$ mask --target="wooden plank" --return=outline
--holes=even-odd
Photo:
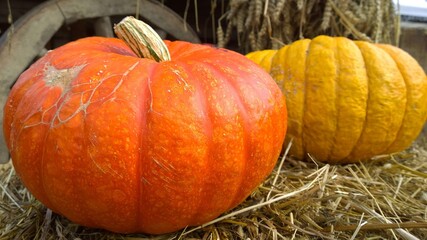
[[[137,7],[137,1],[133,0],[94,0],[90,1],[80,0],[59,0],[54,2],[62,11],[67,22],[73,22],[79,19],[94,18],[105,16],[122,15],[134,15]],[[173,11],[159,2],[154,0],[140,0],[139,13],[142,18],[154,25],[164,30],[171,35],[178,39],[193,42],[200,42],[198,36],[187,23],[185,23],[181,17]]]
[[[401,22],[401,34],[399,47],[408,52],[411,56],[415,58],[427,74],[427,23],[415,22]],[[425,141],[427,134],[427,124],[425,124],[421,133],[418,140]]]
[[[414,57],[423,68],[426,73],[427,71],[427,23],[417,22],[401,22],[401,33],[400,42],[399,46],[406,51],[413,57]]]
[[[101,17],[95,20],[94,27],[95,31],[95,35],[99,36],[110,37],[114,37],[113,27],[111,21],[110,17],[106,16],[105,17]]]
[[[117,15],[134,15],[136,8],[136,0],[131,0],[51,0],[43,3],[34,8],[15,22],[13,26],[13,32],[10,27],[7,32],[2,35],[0,39],[0,82],[0,106],[4,106],[11,86],[18,77],[21,72],[32,62],[45,46],[46,44],[64,23],[68,24],[76,21],[80,19],[95,18]],[[186,22],[177,14],[157,1],[153,0],[140,0],[139,14],[144,18],[177,39],[193,42],[200,42],[198,36]],[[0,134],[0,163],[8,162],[8,151],[5,145],[3,132],[1,129]],[[3,111],[0,111],[0,127],[3,123]]]
[[[41,1],[37,2],[38,1],[20,0],[9,0],[10,6],[12,10],[12,19],[15,20],[20,19],[18,18],[22,16],[25,14],[31,9],[41,3]],[[5,0],[1,0],[3,1],[0,1],[0,23],[8,23],[8,18],[10,13],[8,3],[9,2]]]

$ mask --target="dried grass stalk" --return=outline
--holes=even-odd
[[[245,53],[252,51],[264,49],[276,49],[282,47],[276,43],[287,44],[302,38],[311,38],[323,34],[333,36],[343,36],[354,39],[393,44],[397,45],[399,19],[392,0],[379,0],[371,1],[349,0],[255,0],[231,0],[228,6],[228,10],[224,14],[226,20],[221,28],[233,29],[236,34],[241,51]],[[219,47],[226,47],[231,38],[226,41],[218,41]]]

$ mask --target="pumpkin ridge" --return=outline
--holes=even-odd
[[[247,107],[246,107],[242,98],[238,93],[236,86],[234,86],[231,82],[227,81],[225,81],[231,88],[240,109],[239,113],[242,115],[243,129],[243,137],[242,135],[243,143],[243,152],[242,150],[244,162],[240,175],[240,182],[238,185],[241,191],[241,187],[244,182],[244,176],[248,174],[246,174],[248,167],[248,152],[250,148],[249,137],[248,132],[250,132],[250,125],[248,121],[249,118],[248,115]],[[235,192],[234,196],[230,196],[231,201],[227,209],[230,209],[231,207],[236,205],[237,203],[242,201],[243,200],[239,198],[243,192],[239,191],[235,191]]]
[[[243,141],[243,148],[242,152],[244,161],[241,161],[244,163],[240,172],[240,177],[239,184],[236,184],[238,190],[234,191],[234,195],[229,197],[229,204],[224,208],[229,209],[235,205],[242,200],[240,198],[243,192],[239,191],[243,189],[241,187],[245,179],[243,176],[248,175],[244,173],[247,171],[248,152],[250,144],[249,141],[249,137],[248,133],[250,128],[250,125],[248,121],[248,111],[240,94],[238,94],[238,90],[236,86],[230,80],[226,78],[223,71],[220,71],[216,65],[212,63],[204,61],[202,64],[209,66],[209,69],[214,72],[217,77],[220,77],[225,80],[222,82],[231,88],[230,89],[239,109],[239,113],[241,116],[241,121],[243,124],[242,129],[243,127],[243,133],[242,137]]]
[[[366,103],[366,97],[367,95],[365,86],[367,83],[365,78],[361,75],[363,68],[361,54],[356,45],[351,41],[346,38],[334,38],[336,45],[335,57],[336,61],[335,65],[337,70],[336,79],[336,94],[337,124],[333,140],[333,143],[330,154],[328,158],[330,162],[338,163],[341,159],[345,159],[350,153],[361,132],[362,126],[362,118],[364,114],[363,108],[359,107]]]
[[[404,127],[404,121],[406,117],[408,110],[409,104],[408,98],[409,88],[405,78],[402,73],[402,70],[397,62],[391,54],[383,49],[383,48],[378,47],[378,50],[385,52],[386,54],[390,56],[390,57],[393,61],[395,63],[396,67],[399,71],[398,71],[401,76],[403,81],[402,81],[405,86],[406,91],[405,92],[405,97],[406,101],[405,108],[405,112],[404,110],[402,121],[398,130],[396,133],[394,140],[390,142],[390,143],[387,147],[382,154],[390,153],[389,150],[395,143],[395,142],[399,141],[400,133]]]
[[[244,134],[243,137],[245,145],[244,149],[245,159],[245,165],[242,171],[243,176],[249,176],[251,175],[247,172],[251,170],[251,165],[249,165],[250,160],[257,160],[251,156],[257,155],[253,152],[256,142],[251,141],[254,139],[251,134],[254,128],[256,128],[257,120],[253,121],[255,119],[247,118],[251,111],[252,111],[250,103],[246,103],[245,98],[245,94],[238,95],[239,89],[237,85],[239,85],[231,80],[226,81],[230,86],[233,91],[238,103],[240,107],[240,111],[243,115],[244,124],[243,129]],[[262,92],[261,89],[269,89],[267,82],[260,81],[253,84],[247,84],[247,86],[257,94],[259,101],[265,102],[270,97],[265,97],[265,92]],[[251,193],[242,196],[242,192],[239,192],[233,199],[234,205],[239,202],[243,200]],[[255,79],[262,79],[262,74],[260,73],[265,73],[265,71],[254,71],[250,73],[253,75],[259,75],[261,76]],[[240,189],[243,189],[244,184],[246,183],[247,177],[241,180]],[[237,69],[239,68],[231,66],[234,62],[227,65],[232,69]],[[273,113],[272,109],[268,113],[269,117]],[[270,91],[271,97],[274,98],[274,94]],[[239,76],[239,72],[234,72]],[[280,91],[280,96],[284,96],[283,95]],[[242,85],[246,85],[246,83],[242,83]],[[275,130],[273,126],[271,130]],[[275,166],[271,166],[271,170]],[[263,87],[258,87],[260,85]]]
[[[136,176],[137,187],[136,192],[137,196],[136,203],[137,211],[136,215],[135,230],[141,229],[142,219],[143,214],[142,211],[142,195],[144,194],[143,187],[144,186],[143,182],[144,180],[142,176],[143,158],[144,153],[143,149],[146,144],[147,140],[146,134],[147,128],[147,124],[148,114],[150,114],[150,110],[152,98],[152,95],[149,84],[150,84],[150,80],[159,64],[153,64],[153,66],[150,70],[146,79],[145,79],[146,85],[145,89],[140,89],[141,99],[145,100],[145,102],[141,102],[140,108],[139,109],[140,121],[138,133],[139,133],[138,141],[139,141],[138,145],[140,150],[138,158],[136,162]],[[150,94],[150,97],[144,97],[148,95],[146,94]]]
[[[306,101],[307,113],[304,117],[304,135],[310,139],[306,141],[306,146],[307,152],[315,155],[321,159],[327,158],[333,145],[331,139],[335,136],[336,119],[337,111],[335,102],[337,101],[336,90],[336,69],[334,55],[334,46],[335,42],[333,38],[325,36],[319,36],[312,40],[310,47],[311,52],[307,59],[308,60],[307,67],[308,67],[306,79],[307,84]]]
[[[366,63],[366,59],[361,50],[358,44],[356,44],[357,48],[360,52],[362,57],[365,73],[367,81],[367,90],[368,94],[366,100],[365,118],[363,122],[363,126],[360,133],[359,137],[353,147],[350,151],[350,154],[346,157],[342,159],[347,159],[352,162],[354,162],[354,159],[348,159],[349,157],[354,155],[355,154],[354,152],[357,146],[359,145],[363,135],[366,129],[368,116],[368,110],[370,106],[371,105],[367,103],[369,103],[371,99],[371,95],[370,86],[371,82],[369,76],[367,72]],[[356,159],[359,160],[361,159]]]
[[[209,96],[208,92],[204,90],[198,78],[194,76],[193,71],[190,70],[191,68],[190,64],[185,62],[176,62],[185,72],[189,76],[187,80],[192,80],[192,83],[188,83],[195,87],[195,95],[198,100],[197,102],[200,104],[200,110],[202,110],[204,131],[207,137],[207,148],[206,155],[204,159],[204,169],[207,169],[208,171],[200,170],[206,172],[206,175],[199,181],[202,181],[200,189],[199,201],[197,206],[188,221],[192,225],[199,225],[206,221],[200,213],[203,206],[207,204],[203,201],[210,201],[210,198],[202,197],[206,188],[208,187],[207,179],[209,179],[212,175],[212,171],[209,171],[209,169],[214,164],[211,164],[214,160],[212,155],[214,147],[213,134],[213,129],[212,131],[214,125],[212,119],[213,113],[212,106],[207,102],[206,96]],[[198,66],[204,65],[202,62],[202,64],[198,63]]]
[[[304,91],[305,89],[304,96],[304,103],[302,107],[303,111],[302,110],[303,113],[301,121],[301,128],[302,130],[301,135],[301,139],[303,152],[306,152],[307,150],[307,145],[304,132],[304,126],[305,128],[304,120],[307,114],[307,110],[306,112],[307,106],[307,81],[308,61],[308,56],[310,56],[311,48],[313,45],[313,41],[314,40],[310,39],[307,48],[307,54],[305,59],[304,68],[305,66],[304,73]],[[304,159],[307,156],[303,156]]]
[[[52,202],[50,198],[50,194],[47,194],[46,188],[47,189],[46,185],[45,176],[45,168],[43,167],[45,162],[46,151],[46,144],[44,144],[43,143],[42,157],[41,155],[40,161],[39,168],[40,166],[41,183],[41,189],[43,193],[44,199],[46,201],[45,205],[50,207],[52,211],[56,212],[56,206],[53,206]],[[45,143],[47,141],[49,133],[51,129],[49,126],[45,132],[45,135],[43,141]]]
[[[295,155],[301,158],[305,158],[302,134],[303,136],[303,116],[305,108],[305,94],[306,90],[305,75],[309,43],[312,41],[307,39],[295,42],[293,45],[286,45],[279,50],[272,59],[271,75],[286,98],[286,105],[288,109],[295,109],[292,111],[288,111],[287,132],[285,139],[284,145],[288,145],[292,138],[293,140],[292,144],[293,146],[290,150],[290,155]],[[295,65],[290,63],[295,59]],[[292,83],[291,78],[297,79]],[[303,49],[303,51],[298,51],[299,47]]]
[[[157,70],[165,64],[170,64],[171,61],[165,61],[163,62],[155,63],[149,72],[146,81],[146,87],[144,93],[147,96],[140,98],[147,100],[141,104],[140,111],[144,124],[140,124],[140,141],[139,145],[141,149],[139,155],[139,160],[137,164],[138,187],[137,191],[138,197],[137,203],[138,211],[136,221],[137,226],[136,231],[158,231],[168,225],[170,227],[175,224],[174,221],[166,221],[164,225],[153,229],[149,220],[150,216],[143,210],[148,210],[150,215],[154,213],[150,211],[150,204],[152,204],[153,193],[151,189],[153,183],[143,175],[154,174],[153,170],[148,166],[153,162],[164,170],[171,171],[175,168],[171,165],[166,165],[163,161],[168,161],[168,159],[159,158],[157,155],[155,158],[153,152],[148,156],[153,141],[155,141],[150,133],[149,125],[159,125],[158,120],[155,116],[163,116],[162,112],[154,109],[154,97],[158,91],[153,90],[153,85],[159,80],[155,75],[163,70]],[[174,188],[166,184],[171,184],[171,179],[167,176],[159,176],[164,182],[163,188]],[[175,201],[172,196],[170,201]],[[158,211],[156,214],[161,215]],[[174,64],[178,64],[175,61]],[[178,219],[183,217],[177,217]]]
[[[52,211],[56,212],[57,210],[56,206],[54,206],[51,199],[50,198],[49,194],[47,194],[47,190],[45,178],[45,170],[43,166],[45,166],[45,162],[46,150],[46,143],[51,127],[47,127],[45,131],[43,132],[44,134],[43,141],[42,139],[43,145],[42,143],[43,148],[41,158],[40,156],[40,161],[38,165],[40,174],[40,180],[41,184],[39,189],[42,191],[43,200],[46,201],[46,206],[48,206]],[[26,127],[25,125],[21,128],[20,132],[22,132],[22,130]],[[34,88],[37,85],[33,85]],[[18,109],[17,113],[20,110]],[[16,119],[15,116],[14,119]]]
[[[382,44],[377,44],[377,46],[387,53],[394,61],[406,87],[406,104],[405,113],[402,122],[401,127],[398,132],[395,139],[386,150],[387,153],[392,153],[408,147],[412,141],[408,141],[409,138],[411,140],[418,135],[425,121],[423,117],[421,121],[419,121],[419,111],[426,113],[425,108],[419,106],[413,107],[420,109],[417,111],[410,111],[414,104],[418,105],[422,97],[417,94],[423,90],[417,90],[422,88],[426,89],[426,85],[422,86],[420,82],[416,81],[418,74],[425,75],[420,66],[417,70],[414,66],[412,68],[408,65],[418,65],[418,63],[410,56],[405,52],[398,48],[390,45]],[[407,126],[411,126],[408,130]],[[424,100],[426,95],[424,93]]]
[[[336,69],[333,81],[334,82],[334,86],[335,98],[333,104],[335,105],[336,113],[336,117],[334,121],[335,121],[334,132],[332,139],[332,143],[326,158],[328,159],[332,156],[337,140],[339,122],[340,114],[339,104],[338,104],[340,99],[339,98],[340,94],[339,93],[339,81],[340,77],[339,73],[340,69],[340,63],[338,57],[338,44],[336,40],[336,38],[331,38],[333,42],[333,50],[334,64]]]
[[[47,97],[47,93],[43,94],[45,91],[45,87],[42,83],[43,79],[37,79],[25,92],[19,99],[18,97],[19,102],[15,105],[17,110],[13,113],[11,125],[15,125],[19,118],[17,115],[17,113],[21,112],[23,107],[25,108],[28,103],[28,99],[30,99],[34,96],[43,96],[44,101]],[[11,147],[11,153],[12,157],[16,151],[15,146],[16,148],[17,143],[22,136],[24,129],[33,127],[42,124],[46,125],[47,124],[42,122],[42,118],[39,122],[32,124],[27,125],[27,120],[31,119],[31,118],[39,113],[39,109],[34,109],[34,112],[26,114],[26,118],[22,123],[20,127],[18,132],[11,132],[10,135],[12,136]],[[37,197],[42,197],[46,204],[49,208],[53,209],[52,202],[46,195],[46,189],[43,178],[44,175],[43,172],[45,149],[40,150],[42,153],[39,164],[35,167],[38,168],[40,175],[40,185],[41,187],[37,189],[38,191],[32,193],[42,193]],[[25,168],[25,165],[27,165],[26,158],[17,163],[15,161],[15,168]],[[44,137],[43,143],[47,139],[47,131],[43,131]],[[51,130],[48,126],[46,130]],[[42,85],[37,85],[37,83]],[[43,144],[43,149],[45,145]],[[16,99],[13,100],[16,101]]]
[[[302,148],[304,154],[307,150],[304,131],[304,121],[306,113],[307,105],[307,80],[308,60],[308,56],[310,56],[310,50],[312,46],[312,40],[307,40],[309,41],[308,45],[306,49],[306,56],[304,64],[304,89],[304,98],[302,107],[303,107],[301,119],[301,126],[302,132],[301,136]],[[305,158],[307,156],[302,156],[302,158]]]
[[[312,45],[312,40],[309,40],[309,43],[307,47],[307,51],[306,58],[304,62],[304,84],[303,82],[304,88],[304,97],[302,107],[303,108],[302,113],[303,113],[301,117],[301,128],[302,130],[301,135],[302,149],[305,154],[302,158],[306,158],[308,152],[307,151],[306,140],[305,142],[304,125],[305,127],[304,121],[306,113],[307,105],[307,74],[306,74],[308,69],[307,65],[308,61],[308,57],[310,54],[310,49]]]
[[[87,143],[91,142],[91,140],[85,137],[83,137],[83,142],[82,146],[84,146],[83,149],[82,153],[83,151],[86,155],[85,158],[85,160],[87,155],[89,159],[90,159],[96,164],[95,162],[90,155],[89,144]],[[86,112],[84,116],[82,119],[82,135],[85,136],[88,132],[87,119]],[[81,222],[89,222],[87,223],[91,225],[93,224],[93,220],[87,215],[82,215],[79,217],[87,217]],[[73,183],[73,184],[70,184],[69,188],[73,188],[76,189],[77,184],[74,183],[75,182],[74,179],[70,179]],[[52,120],[52,122],[56,120],[54,119],[59,117],[59,113],[56,113]],[[81,206],[82,206],[81,201],[77,201],[73,204],[77,204]],[[57,111],[58,112],[60,111],[60,108],[58,108]],[[53,126],[52,127],[48,129],[50,130]],[[101,169],[103,168],[98,167]],[[46,145],[47,144],[43,145],[46,146]],[[74,192],[76,192],[75,189]],[[82,220],[80,219],[79,219],[80,221]],[[96,226],[99,227],[101,226]]]

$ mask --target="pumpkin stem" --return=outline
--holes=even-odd
[[[140,20],[138,20],[131,16],[127,16],[119,23],[114,25],[114,30],[116,35],[128,45],[136,55],[142,58],[147,58],[152,59],[158,62],[171,60],[169,52],[166,45],[158,34],[147,24]]]

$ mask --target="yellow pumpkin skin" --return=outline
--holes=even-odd
[[[349,163],[369,159],[377,155],[399,152],[409,147],[421,131],[427,115],[427,77],[417,61],[404,51],[390,45],[376,44],[339,37],[319,36],[313,39],[299,40],[276,51],[271,61],[271,66],[261,66],[265,69],[270,69],[270,73],[285,94],[288,110],[288,130],[285,145],[293,138],[290,154],[302,160],[309,154],[319,161],[331,163]],[[246,56],[256,62],[258,62],[252,53]]]
[[[271,68],[271,63],[272,59],[276,53],[278,51],[276,50],[269,49],[265,50],[261,50],[252,52],[247,54],[246,57],[247,57],[255,62],[265,70],[265,71],[270,72]]]

